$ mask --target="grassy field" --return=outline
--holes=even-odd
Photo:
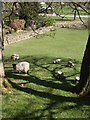
[[[90,97],[79,97],[71,92],[73,86],[75,86],[75,82],[74,80],[75,76],[79,74],[80,70],[81,60],[82,59],[85,48],[87,38],[88,34],[86,30],[63,29],[57,29],[56,31],[50,32],[45,35],[38,36],[28,40],[9,45],[5,47],[5,53],[4,51],[5,61],[5,65],[6,75],[9,81],[13,87],[14,89],[12,93],[8,95],[3,95],[2,112],[3,118],[13,119],[20,120],[44,120],[42,119],[48,120],[62,118],[85,118],[89,119],[90,117],[90,105],[89,107],[90,101]],[[24,60],[30,62],[31,68],[29,75],[14,73],[12,67],[12,63],[14,62],[10,60],[10,55],[14,54],[12,53],[17,53],[21,56],[19,61],[23,61]],[[60,80],[55,77],[55,72],[57,71],[59,70],[63,71],[66,77],[66,79],[64,80]],[[75,64],[75,68],[70,68],[65,66],[69,60],[72,60]],[[53,64],[53,61],[57,58],[61,58],[61,63],[59,64]]]
[[[70,15],[74,14],[74,11],[68,6],[63,7],[62,9],[58,8],[60,9],[60,13],[66,15]],[[79,9],[80,16],[81,15],[87,15],[87,13],[81,9]],[[59,11],[59,10],[58,9],[58,11]],[[77,15],[77,12],[76,13]]]
[[[21,55],[19,56],[37,56],[54,57],[64,57],[66,58],[71,57],[73,59],[81,60],[83,55],[83,53],[85,49],[87,39],[88,35],[88,31],[86,30],[78,30],[70,29],[66,29],[60,28],[62,29],[58,29],[55,31],[53,31],[49,33],[44,34],[46,35],[37,36],[37,38],[35,38],[35,37],[31,39],[26,41],[21,41],[23,42],[13,44],[8,47],[5,48],[5,57],[7,58],[14,53],[17,53]]]

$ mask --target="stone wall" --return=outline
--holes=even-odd
[[[81,21],[62,21],[64,22],[59,22],[54,25],[55,26],[43,27],[38,29],[34,31],[32,30],[24,30],[11,34],[5,35],[4,37],[4,41],[5,45],[6,45],[18,42],[24,40],[28,39],[35,36],[39,34],[43,34],[51,30],[53,30],[58,27],[63,28],[72,28],[76,29],[74,28],[79,29],[85,29],[85,27],[82,23]],[[88,26],[87,22],[86,25],[87,26]]]
[[[47,32],[53,29],[55,27],[51,26],[48,26],[50,27],[43,27],[39,29],[34,31],[32,30],[26,30],[20,31],[16,33],[10,34],[4,36],[4,44],[6,45],[18,42],[24,40],[28,39],[37,35],[46,33]]]
[[[77,21],[65,21],[56,23],[56,26],[59,27],[63,28],[67,28],[80,29],[87,29],[88,25],[88,21],[84,21],[84,25],[80,20],[75,20]]]

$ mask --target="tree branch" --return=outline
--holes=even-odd
[[[86,6],[83,6],[77,2],[78,3],[75,2],[71,2],[75,5],[77,5],[77,7],[79,7],[83,9],[89,16],[90,14],[90,12],[84,7]]]

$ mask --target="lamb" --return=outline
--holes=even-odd
[[[72,61],[68,61],[68,64],[65,66],[70,67],[75,67],[74,63]]]
[[[61,59],[57,58],[59,59],[54,60],[53,63],[55,64],[60,63]]]
[[[18,60],[19,60],[19,55],[18,54],[14,54],[12,55],[11,56],[11,60],[15,60],[13,61]]]
[[[80,80],[80,78],[81,77],[77,76],[75,78],[75,83],[78,84]]]
[[[16,64],[12,64],[14,71],[15,72],[23,72],[28,74],[30,67],[29,63],[25,61],[24,62],[20,62]]]
[[[66,77],[62,71],[57,71],[57,78],[60,79],[65,80]]]

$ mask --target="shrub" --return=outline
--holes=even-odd
[[[36,21],[37,25],[36,23],[37,27],[38,28],[42,27],[47,26],[45,27],[53,25],[54,21],[51,17],[44,16],[40,16],[38,20]]]
[[[50,17],[46,17],[45,20],[45,24],[44,22],[45,26],[52,26],[54,22],[54,20]]]
[[[12,28],[16,31],[19,30],[24,29],[25,21],[26,20],[21,19],[23,20],[15,20],[11,21],[10,26]]]

